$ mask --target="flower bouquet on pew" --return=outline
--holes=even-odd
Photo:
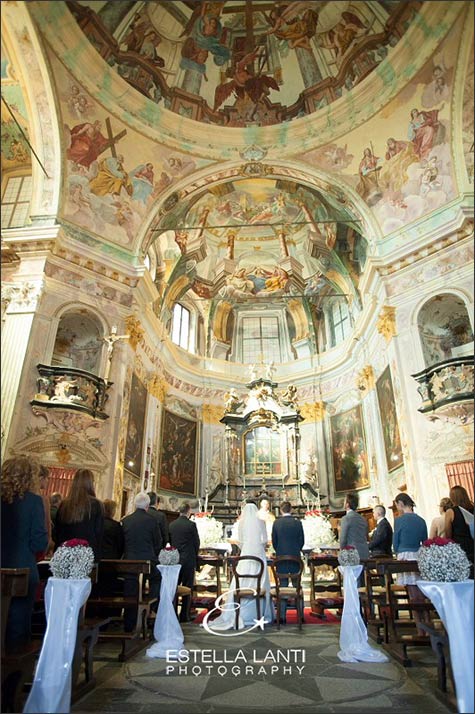
[[[52,557],[49,564],[53,577],[63,579],[81,579],[88,578],[94,566],[94,553],[87,540],[79,539],[71,539],[61,544]]]
[[[349,545],[344,547],[340,549],[338,557],[338,561],[341,567],[350,566],[356,566],[360,564],[360,559],[359,554],[357,550],[354,546]]]
[[[160,551],[158,558],[160,565],[166,566],[179,564],[179,551],[174,547],[167,543],[167,546]]]
[[[424,541],[417,554],[417,558],[421,579],[424,580],[438,582],[455,582],[468,580],[470,573],[470,563],[465,553],[461,547],[451,539],[436,537]]]

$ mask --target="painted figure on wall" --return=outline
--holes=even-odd
[[[245,55],[241,60],[236,63],[234,71],[230,70],[231,81],[221,83],[216,88],[215,93],[214,110],[218,109],[232,93],[237,98],[243,99],[247,96],[250,100],[256,104],[260,101],[262,97],[269,94],[270,89],[279,90],[281,89],[274,78],[261,72],[267,56],[258,48],[252,52]],[[249,69],[258,58],[259,62],[257,73]]]
[[[342,413],[331,417],[331,435],[335,484],[335,493],[365,488],[369,486],[369,476],[368,461],[363,429],[361,406],[359,405]]]
[[[318,13],[311,6],[315,3],[301,2],[293,2],[283,6],[278,5],[270,11],[269,16],[265,18],[273,26],[264,34],[268,35],[273,34],[278,39],[287,42],[290,49],[301,47],[307,50],[311,51],[310,39],[315,36],[318,22]]]
[[[153,164],[149,162],[145,164],[141,164],[131,171],[129,174],[132,184],[132,196],[134,200],[138,200],[146,203],[148,198],[152,194],[154,186],[154,177]]]
[[[98,119],[92,123],[88,122],[77,125],[71,129],[71,144],[67,152],[67,158],[76,164],[83,167],[88,168],[108,146],[109,142],[101,133],[101,123]]]
[[[403,464],[403,456],[394,397],[390,368],[389,364],[377,380],[377,393],[383,431],[383,437],[388,471],[391,471]]]
[[[173,491],[178,493],[195,494],[197,423],[166,410],[165,409],[163,423],[160,474],[160,488]]]
[[[361,197],[369,203],[375,200],[381,196],[381,189],[379,181],[378,174],[381,170],[380,160],[379,157],[375,156],[371,148],[368,147],[364,149],[363,156],[360,162],[358,170],[359,174],[359,181],[355,189]]]
[[[125,449],[125,468],[137,477],[141,477],[142,462],[143,440],[145,426],[145,422],[147,398],[147,392],[145,387],[135,373],[132,378],[129,407],[127,430],[127,435]]]
[[[414,150],[418,157],[422,159],[426,158],[432,149],[435,143],[438,143],[438,136],[441,126],[438,117],[439,110],[424,111],[420,111],[415,107],[411,112],[411,116],[408,129],[408,139],[413,142]]]
[[[210,51],[213,56],[214,62],[218,67],[224,65],[230,58],[230,49],[225,46],[226,32],[223,28],[216,11],[220,11],[219,3],[202,2],[197,5],[181,36],[188,36],[182,47],[180,67],[197,71],[206,78],[206,62]]]
[[[395,192],[399,191],[408,179],[407,168],[412,164],[418,161],[418,158],[414,151],[414,147],[412,142],[397,140],[391,137],[387,139],[387,146],[385,156],[386,160],[382,168],[379,176],[380,184],[383,188],[388,188]]]
[[[123,187],[128,195],[132,195],[133,189],[132,183],[123,165],[124,158],[121,154],[116,157],[108,157],[100,161],[97,176],[89,181],[89,187],[91,192],[98,196],[105,196],[108,194],[119,196]]]

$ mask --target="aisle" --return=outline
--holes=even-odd
[[[424,662],[432,662],[428,649],[416,654],[417,664],[408,671],[395,662],[380,664],[343,664],[337,659],[339,627],[305,627],[300,635],[297,626],[288,625],[279,632],[275,627],[258,634],[253,632],[226,639],[209,634],[197,625],[189,624],[184,627],[187,650],[198,650],[196,662],[168,664],[161,660],[148,660],[143,653],[125,665],[113,660],[114,651],[102,644],[97,649],[98,659],[97,668],[98,688],[71,709],[74,714],[90,712],[133,712],[139,714],[203,714],[207,712],[219,714],[287,714],[290,710],[294,714],[361,712],[390,710],[392,714],[446,714],[453,711],[436,696],[436,669],[424,666]]]

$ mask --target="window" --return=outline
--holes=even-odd
[[[32,189],[32,176],[16,176],[8,179],[2,198],[1,225],[2,228],[8,228],[24,226],[27,222]]]
[[[349,333],[350,322],[348,306],[345,300],[340,300],[333,303],[331,307],[331,324],[332,346],[334,346],[345,339]]]
[[[242,321],[242,362],[251,364],[261,360],[265,363],[276,362],[281,362],[282,358],[279,335],[279,325],[277,316],[270,316],[268,317],[245,317]]]
[[[281,470],[280,434],[267,427],[258,427],[250,431],[245,434],[245,473],[251,475],[280,474]]]
[[[179,346],[187,350],[189,349],[190,333],[190,311],[178,303],[174,307],[173,313],[172,334],[172,341]]]

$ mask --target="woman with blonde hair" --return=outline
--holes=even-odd
[[[38,484],[39,464],[27,456],[19,456],[5,460],[1,472],[2,502],[1,506],[2,560],[1,564],[3,568],[29,568],[28,593],[26,597],[13,597],[9,608],[6,632],[6,648],[20,647],[28,642],[31,636],[31,618],[39,575],[36,563],[36,553],[46,549],[48,542],[48,536],[45,526],[45,516],[42,497],[34,493]]]
[[[95,560],[99,560],[101,556],[101,546],[103,534],[104,520],[103,507],[100,501],[95,497],[94,478],[92,471],[88,469],[78,469],[73,478],[68,497],[61,502],[56,516],[54,532],[55,548],[65,541],[76,538],[87,540],[94,552]]]
[[[429,538],[432,539],[436,537],[445,537],[445,514],[450,507],[452,507],[452,502],[449,497],[445,497],[440,500],[439,506],[439,516],[437,516],[432,520],[429,531]]]

